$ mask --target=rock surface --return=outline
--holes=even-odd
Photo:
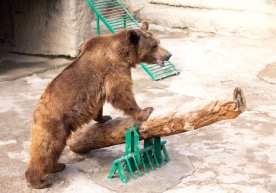
[[[241,1],[237,0],[231,1],[211,0],[206,1],[170,0],[147,0],[143,8],[134,5],[138,11],[137,16],[142,20],[146,20],[156,24],[168,27],[184,29],[200,32],[227,33],[231,33],[246,37],[255,38],[269,38],[276,35],[276,1],[254,0],[249,0]]]
[[[85,1],[71,0],[54,1],[28,0],[19,1],[13,0],[9,1],[2,1],[0,10],[1,16],[0,22],[4,22],[4,27],[0,29],[0,39],[4,40],[12,45],[11,51],[22,53],[48,55],[62,55],[74,57],[78,55],[80,46],[83,40],[95,34],[95,25],[92,24],[94,16],[90,9],[87,5]]]

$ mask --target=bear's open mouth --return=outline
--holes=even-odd
[[[165,65],[163,60],[157,59],[156,63],[162,67],[166,66]]]

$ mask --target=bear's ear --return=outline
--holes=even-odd
[[[127,37],[129,41],[133,44],[137,44],[138,43],[140,38],[140,34],[139,30],[128,30],[127,33]]]
[[[141,27],[142,30],[146,30],[146,32],[149,28],[149,23],[147,21],[143,21]]]

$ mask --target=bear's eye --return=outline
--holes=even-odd
[[[152,46],[153,49],[157,48],[158,45],[156,44]]]

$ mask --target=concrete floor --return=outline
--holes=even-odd
[[[167,137],[167,148],[171,157],[169,164],[125,185],[121,185],[118,179],[112,181],[106,179],[112,160],[120,156],[125,148],[121,145],[90,152],[86,155],[79,155],[72,153],[67,147],[61,159],[68,164],[66,170],[58,174],[48,176],[55,182],[52,188],[41,190],[33,190],[27,186],[24,176],[28,159],[29,137],[33,108],[48,82],[56,76],[64,67],[54,68],[50,66],[43,70],[37,70],[37,68],[46,67],[45,63],[51,63],[58,60],[58,67],[71,61],[65,60],[30,57],[19,60],[17,55],[5,55],[0,59],[10,65],[8,71],[0,71],[0,181],[0,192],[6,193],[13,192],[62,192],[66,193],[103,192],[170,192],[201,193],[205,192],[236,193],[271,193],[276,192],[276,89],[275,81],[276,73],[271,73],[275,67],[276,55],[276,39],[248,39],[235,36],[224,36],[220,35],[195,33],[182,35],[173,33],[168,35],[160,34],[161,41],[165,47],[173,53],[172,62],[182,70],[180,75],[156,82],[152,81],[139,66],[133,70],[133,76],[135,83],[135,90],[138,102],[142,107],[153,106],[156,114],[163,114],[168,109],[173,109],[184,103],[196,103],[201,100],[211,99],[237,86],[243,89],[247,98],[248,110],[234,120],[222,121],[195,131]],[[104,113],[114,117],[121,116],[121,113],[113,109],[110,105],[105,105]],[[19,62],[24,64],[23,71],[10,67]],[[34,65],[24,65],[39,60],[38,66]]]

